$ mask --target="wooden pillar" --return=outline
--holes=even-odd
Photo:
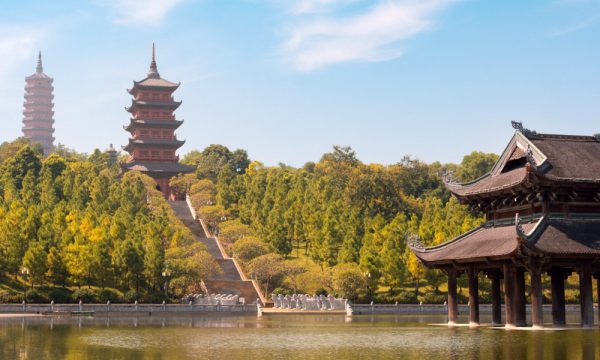
[[[553,268],[551,271],[551,281],[552,303],[552,307],[553,325],[557,327],[564,327],[566,324],[565,299],[564,286],[565,279],[564,276],[564,270],[560,268]]]
[[[506,327],[515,327],[515,317],[513,297],[514,297],[514,282],[513,269],[511,263],[506,263],[503,265],[504,281],[505,310],[505,321]]]
[[[451,268],[447,270],[448,276],[448,299],[447,303],[448,315],[448,324],[453,325],[458,323],[458,319],[457,284],[457,272],[455,268]]]
[[[474,326],[479,325],[480,321],[479,310],[479,298],[478,275],[478,271],[473,267],[475,266],[470,266],[468,273],[469,298],[470,320],[470,325]]]
[[[516,326],[523,327],[527,325],[526,320],[526,307],[525,284],[524,270],[525,269],[518,267],[513,270],[514,272],[515,285],[514,290],[514,302],[515,322]]]
[[[492,313],[492,325],[501,325],[501,300],[500,277],[500,269],[493,269],[491,275],[492,285],[491,289]]]
[[[588,263],[580,267],[579,276],[580,293],[581,323],[582,327],[594,327],[593,302],[593,291],[592,280],[591,265]]]
[[[598,323],[600,327],[600,273],[597,278],[597,292],[598,310]]]
[[[543,327],[543,299],[542,290],[541,271],[537,268],[535,268],[530,270],[531,284],[531,311],[532,323],[533,327]]]

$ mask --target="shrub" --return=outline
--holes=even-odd
[[[358,265],[353,263],[336,265],[333,269],[333,286],[336,293],[345,298],[351,300],[355,300],[359,296],[359,292],[365,288],[367,284],[366,277],[360,269]]]
[[[136,301],[140,301],[141,299],[141,298],[140,294],[136,291],[132,289],[133,290],[130,290],[124,294],[124,299],[126,303],[133,303]]]
[[[319,288],[315,291],[315,295],[319,296],[322,295],[326,296],[328,295],[328,291],[324,288]]]
[[[103,303],[109,301],[112,303],[116,303],[121,301],[119,294],[115,291],[110,289],[102,289],[98,294],[98,299]]]
[[[254,235],[254,231],[249,226],[242,223],[236,219],[232,220],[225,221],[219,224],[219,239],[226,244],[233,244],[241,238]]]
[[[167,300],[163,292],[151,292],[153,293],[148,293],[144,294],[142,298],[142,302],[146,303],[155,304],[162,303],[162,301],[167,301]]]
[[[279,288],[274,289],[272,293],[276,295],[280,295],[278,294],[285,295],[292,295],[293,293],[294,292],[290,289],[282,287],[277,287]]]
[[[408,304],[414,304],[418,303],[417,296],[415,292],[413,291],[403,291],[398,294],[395,298],[399,303]]]
[[[264,242],[257,238],[252,236],[245,236],[240,239],[233,244],[233,253],[236,258],[242,261],[247,262],[252,260],[257,257],[267,254],[269,251],[268,246]]]
[[[29,303],[45,303],[49,302],[47,295],[43,292],[39,290],[34,288],[35,289],[30,289],[26,291],[25,296],[25,300]]]
[[[67,289],[59,288],[53,288],[55,289],[51,289],[48,293],[48,297],[50,301],[54,301],[56,303],[66,303],[70,302],[71,298],[70,297],[70,293]]]
[[[17,292],[13,290],[7,290],[9,291],[4,291],[0,293],[0,302],[3,303],[21,303],[24,299],[24,297],[22,293]]]
[[[76,302],[82,301],[84,303],[96,303],[98,302],[98,298],[96,293],[91,289],[86,288],[82,288],[73,292],[70,298]]]
[[[445,294],[438,293],[434,292],[428,292],[423,295],[424,296],[419,296],[418,300],[421,301],[426,304],[443,304],[447,299]]]

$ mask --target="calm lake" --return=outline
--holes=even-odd
[[[172,316],[114,317],[98,316],[91,318],[51,317],[26,317],[0,318],[0,359],[11,359],[232,359],[420,359],[600,359],[600,330],[537,331],[492,329],[486,328],[470,329],[466,327],[451,328],[433,325],[445,322],[445,316],[356,316],[348,320],[344,316],[323,314],[299,316],[278,315],[259,318],[255,316],[198,316],[192,317]],[[569,322],[577,323],[577,314],[569,314]],[[482,316],[484,322],[489,320]]]

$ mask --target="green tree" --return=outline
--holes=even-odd
[[[23,266],[28,272],[31,281],[31,285],[33,288],[34,283],[43,284],[44,278],[48,267],[47,264],[47,255],[45,251],[43,246],[38,242],[31,242],[27,250],[24,255],[23,260]]]
[[[358,298],[360,292],[364,290],[367,284],[366,278],[357,264],[353,263],[343,263],[345,264],[340,264],[333,268],[333,283],[334,291],[341,296],[347,299],[354,301]]]
[[[62,255],[56,247],[51,247],[47,259],[47,263],[48,267],[46,275],[49,280],[54,284],[59,284],[65,287],[68,274],[67,267],[64,260]]]

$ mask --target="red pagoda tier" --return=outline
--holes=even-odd
[[[457,322],[456,278],[465,273],[469,283],[470,322],[479,324],[479,307],[478,274],[483,273],[492,279],[492,307],[494,324],[501,324],[500,282],[503,281],[506,326],[526,326],[525,272],[529,273],[531,293],[531,319],[533,326],[543,326],[542,305],[542,273],[548,273],[551,278],[552,306],[553,322],[555,326],[565,326],[565,279],[574,272],[578,272],[581,309],[581,324],[585,327],[594,326],[592,276],[597,277],[600,296],[600,136],[583,136],[540,134],[524,128],[521,123],[513,122],[516,132],[493,168],[488,174],[470,183],[459,184],[447,176],[444,181],[447,187],[460,202],[485,213],[486,221],[483,225],[445,243],[427,248],[414,238],[409,245],[417,257],[428,267],[443,269],[448,275],[448,323]]]
[[[33,142],[41,145],[46,156],[52,151],[54,139],[53,135],[54,131],[53,125],[54,121],[53,117],[54,113],[53,108],[53,79],[43,72],[42,60],[40,51],[38,58],[36,72],[26,78],[24,110],[23,113],[23,136]]]
[[[134,81],[134,86],[128,91],[133,97],[131,106],[125,109],[131,113],[130,123],[123,128],[132,134],[129,143],[123,147],[130,155],[128,162],[123,165],[123,170],[134,170],[144,172],[156,180],[158,189],[168,198],[175,198],[178,194],[173,194],[169,186],[169,179],[181,173],[193,172],[193,167],[180,164],[176,151],[186,142],[176,139],[175,130],[183,124],[183,120],[176,120],[174,112],[182,103],[173,100],[173,93],[180,85],[161,78],[156,66],[154,44],[153,46],[152,61],[146,78],[140,81]]]

